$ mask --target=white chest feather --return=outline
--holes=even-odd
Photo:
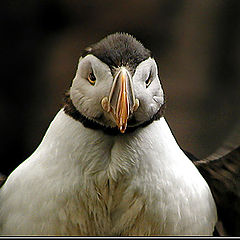
[[[215,205],[208,187],[204,180],[190,161],[182,152],[175,141],[164,119],[155,122],[130,134],[117,136],[109,136],[100,131],[85,128],[78,122],[72,119],[61,110],[51,124],[41,144],[31,157],[21,164],[10,176],[0,192],[0,232],[3,234],[68,235],[197,235],[212,234],[216,219],[216,212]]]

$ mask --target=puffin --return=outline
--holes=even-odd
[[[217,233],[235,234],[238,227],[231,224],[237,213],[238,193],[234,194],[238,186],[240,149],[236,148],[227,153],[204,159],[198,159],[179,146],[164,116],[166,104],[166,100],[160,78],[157,64],[151,52],[130,34],[124,33],[113,33],[87,48],[81,54],[76,73],[69,90],[66,92],[63,105],[50,124],[41,142],[34,152],[24,161],[1,183],[0,194],[0,234],[4,236],[120,236],[210,236]],[[229,199],[231,203],[225,204]]]

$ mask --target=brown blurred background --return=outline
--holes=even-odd
[[[49,1],[33,0],[8,0],[2,1],[0,10],[1,38],[1,88],[0,103],[1,115],[0,122],[1,140],[0,149],[2,158],[0,172],[8,174],[37,148],[49,124],[61,106],[64,92],[68,89],[74,76],[80,52],[84,48],[111,33],[118,31],[127,32],[133,35],[152,51],[159,65],[161,80],[167,96],[166,118],[180,146],[201,158],[213,152],[233,130],[235,126],[240,120],[239,104],[240,100],[239,92],[240,88],[240,0],[131,0],[127,1],[93,0],[82,1],[78,0],[53,0]]]

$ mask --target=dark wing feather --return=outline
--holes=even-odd
[[[218,232],[222,235],[235,236],[240,236],[240,146],[229,153],[218,158],[214,158],[213,155],[209,158],[204,159],[199,161],[195,159],[193,162],[208,184],[211,190],[216,203],[219,221],[217,227]]]
[[[6,180],[6,177],[0,173],[0,187],[3,185]]]

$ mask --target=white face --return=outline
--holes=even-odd
[[[140,122],[144,122],[150,119],[159,109],[163,105],[164,101],[164,95],[158,75],[157,65],[154,59],[150,58],[140,63],[136,69],[135,73],[133,76],[133,81],[135,96],[140,101],[139,109],[135,113],[135,118]]]
[[[79,112],[86,117],[108,127],[115,127],[116,123],[110,114],[103,109],[101,103],[102,99],[109,96],[113,84],[114,78],[110,69],[107,65],[94,56],[90,54],[80,59],[77,71],[70,90],[70,96],[74,105]],[[135,119],[135,126],[149,120],[157,112],[164,102],[164,96],[158,76],[157,66],[155,60],[150,58],[139,64],[131,80],[135,96],[139,101],[139,107],[129,118],[130,121],[128,126],[131,126],[131,118]]]

